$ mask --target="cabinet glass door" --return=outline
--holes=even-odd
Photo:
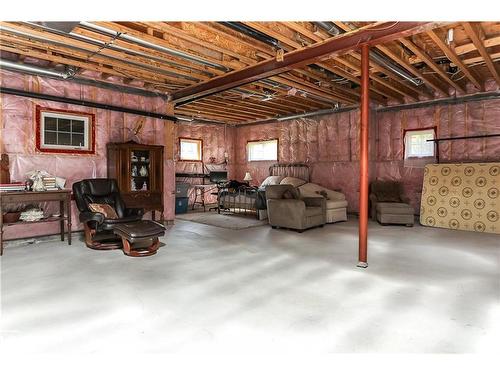
[[[150,174],[151,170],[150,166],[151,164],[150,151],[148,150],[135,149],[131,151],[130,159],[131,161],[130,165],[131,171],[130,176],[131,174],[130,191],[149,191],[151,188],[151,178]]]

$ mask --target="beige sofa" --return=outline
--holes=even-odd
[[[324,197],[326,200],[326,223],[333,223],[343,221],[347,221],[347,207],[348,203],[344,194],[339,192],[328,189],[318,184],[307,182],[301,179],[294,177],[270,176],[265,179],[261,185],[261,187],[266,187],[272,185],[291,185],[297,187],[302,197]]]
[[[317,197],[302,197],[297,189],[291,185],[279,184],[281,185],[269,185],[266,189],[266,195],[269,224],[274,228],[287,228],[296,230],[300,232],[310,228],[324,225],[326,221],[326,211],[325,198],[321,196]]]

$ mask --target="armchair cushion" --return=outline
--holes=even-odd
[[[291,186],[283,192],[282,199],[300,199],[300,195],[299,191]]]
[[[371,187],[371,191],[376,197],[377,201],[382,202],[401,202],[402,188],[400,182],[387,180],[387,181],[382,180],[380,181],[376,181],[372,182]]]
[[[377,200],[383,202],[396,202],[394,203],[400,202],[400,199],[399,194],[396,193],[391,191],[386,191],[388,192],[381,191],[375,196],[377,196]]]
[[[401,214],[414,215],[414,208],[411,206],[405,203],[385,202],[381,202],[377,203],[376,208],[377,212],[381,214]]]
[[[327,200],[326,203],[326,208],[329,209],[334,209],[345,208],[348,206],[348,202],[345,200]]]
[[[118,216],[116,212],[113,207],[112,207],[108,204],[90,203],[89,205],[89,209],[93,212],[99,213],[103,214],[106,219],[116,219],[119,217]]]
[[[294,189],[292,185],[270,185],[266,187],[266,199],[282,199],[284,192],[290,189],[290,188]]]

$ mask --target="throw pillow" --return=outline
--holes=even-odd
[[[261,183],[260,187],[264,187],[270,185],[276,185],[280,184],[281,180],[285,177],[281,176],[269,176]]]
[[[89,203],[89,207],[92,212],[95,212],[103,214],[105,218],[112,219],[118,219],[118,216],[114,208],[107,204]]]
[[[298,189],[291,187],[290,187],[284,191],[282,195],[282,199],[300,199],[300,193]]]
[[[280,182],[281,185],[291,185],[295,187],[298,187],[303,185],[307,182],[303,180],[295,177],[284,177]]]

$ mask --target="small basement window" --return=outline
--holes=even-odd
[[[94,136],[94,114],[61,110],[54,110],[46,108],[38,107],[36,113],[37,119],[36,140],[37,150],[42,152],[87,154],[95,152]]]
[[[272,140],[258,141],[249,141],[247,144],[247,151],[248,161],[278,161],[278,142],[277,138]]]
[[[203,143],[201,139],[179,138],[180,156],[180,160],[185,161],[202,161],[202,149]]]
[[[435,139],[435,129],[433,128],[431,129],[413,130],[409,130],[405,132],[404,140],[405,150],[405,159],[414,158],[435,157],[435,142],[427,142],[427,140]]]

